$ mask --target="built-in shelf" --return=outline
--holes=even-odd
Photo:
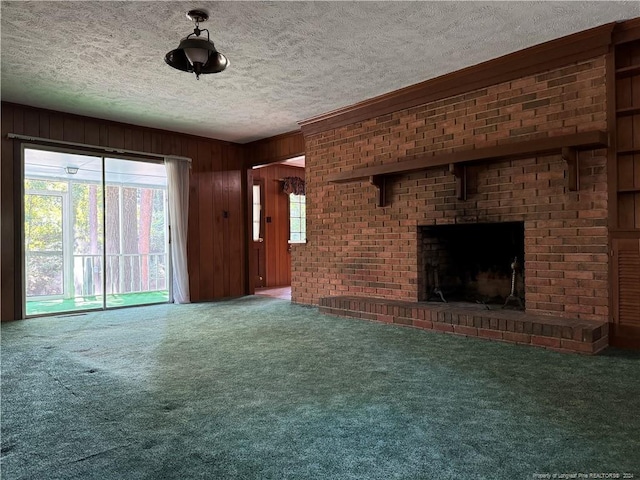
[[[616,69],[616,75],[620,78],[626,77],[628,76],[632,76],[636,74],[640,74],[640,64],[636,64],[638,65],[633,65]]]
[[[617,189],[617,193],[640,193],[640,187],[629,187],[625,188],[619,188]]]
[[[633,115],[639,113],[640,113],[640,106],[634,106],[632,107],[620,108],[616,110],[617,117],[618,116],[626,116]]]
[[[639,148],[625,149],[621,149],[617,150],[617,152],[618,156],[625,155],[629,155],[640,154],[640,146]]]
[[[436,167],[448,166],[451,173],[456,177],[457,195],[459,199],[466,199],[466,165],[479,162],[519,158],[549,154],[561,153],[568,166],[568,186],[570,190],[578,190],[578,163],[576,151],[596,148],[609,147],[609,132],[597,130],[566,135],[527,140],[483,148],[463,150],[450,153],[414,155],[394,163],[359,168],[328,175],[327,181],[333,183],[347,183],[367,180],[378,189],[378,206],[386,206],[386,183],[389,177],[428,169]]]

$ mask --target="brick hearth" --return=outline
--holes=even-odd
[[[463,303],[447,304],[401,301],[378,298],[367,298],[352,296],[331,296],[320,299],[320,312],[345,317],[349,317],[413,327],[466,336],[472,336],[520,344],[532,345],[565,352],[574,352],[588,354],[597,354],[608,346],[608,323],[604,321],[579,320],[542,315],[537,315],[511,310],[486,310],[483,306]]]

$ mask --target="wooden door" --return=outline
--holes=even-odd
[[[614,322],[612,336],[612,344],[623,346],[640,343],[640,238],[616,238],[612,240],[613,254],[613,281],[614,285],[613,296]]]
[[[264,198],[264,181],[261,179],[254,179],[253,183],[252,208],[252,214],[253,218],[252,227],[252,240],[253,270],[252,274],[256,288],[267,286],[266,273],[265,242]]]

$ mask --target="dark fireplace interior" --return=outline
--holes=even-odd
[[[421,301],[450,302],[469,302],[514,309],[524,309],[524,222],[503,222],[501,223],[486,223],[425,226],[419,228],[422,262],[422,276]],[[512,276],[515,268],[515,280]]]

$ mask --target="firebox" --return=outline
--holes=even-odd
[[[422,226],[418,229],[419,239],[418,243],[421,280],[420,285],[420,301],[453,302],[468,302],[484,304],[489,308],[499,307],[524,309],[525,274],[524,265],[524,222],[502,222],[500,223],[482,223]]]

